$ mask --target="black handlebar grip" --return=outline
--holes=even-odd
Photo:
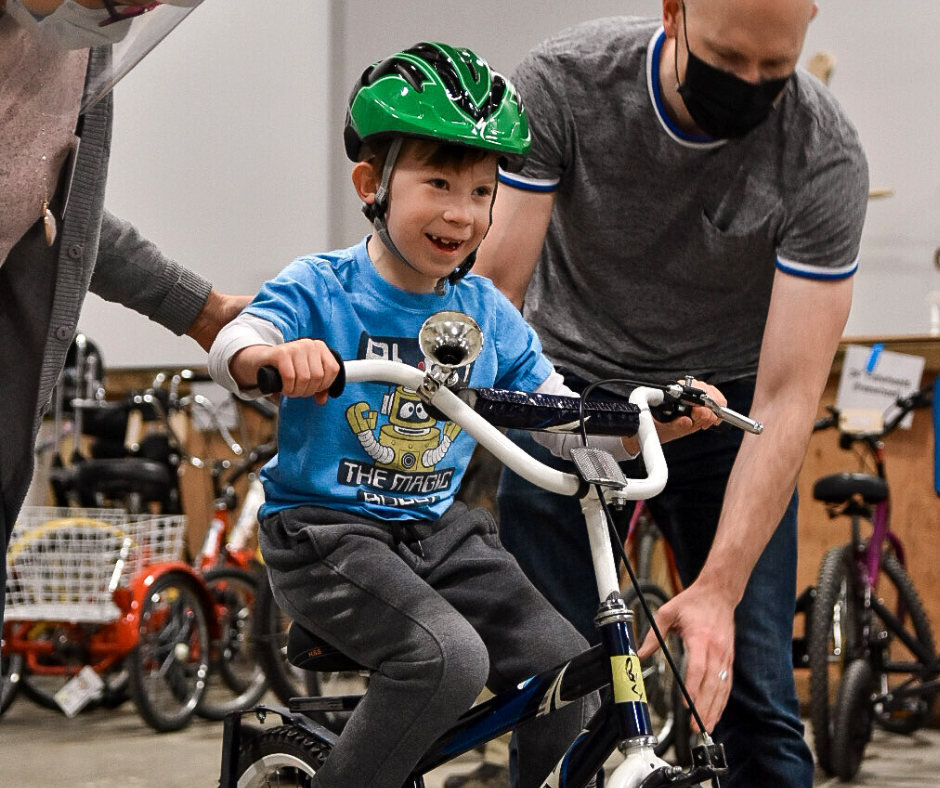
[[[339,364],[339,370],[333,382],[328,389],[329,396],[335,398],[339,397],[344,391],[346,383],[346,373],[344,361],[339,353],[334,348],[329,348],[331,353]]]
[[[272,394],[279,393],[283,387],[283,382],[280,374],[277,368],[273,366],[264,366],[258,369],[257,378],[258,387],[262,394]]]
[[[264,394],[272,394],[279,393],[283,387],[283,382],[280,374],[276,367],[267,365],[259,368],[257,375],[258,389]],[[337,398],[343,393],[346,383],[346,374],[344,361],[337,351],[330,348],[331,353],[339,364],[339,370],[328,390],[329,397]]]

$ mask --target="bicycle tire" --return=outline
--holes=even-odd
[[[825,771],[834,775],[831,740],[833,722],[832,712],[838,685],[849,662],[854,658],[864,656],[870,661],[883,695],[890,689],[889,675],[878,670],[872,644],[883,650],[895,649],[892,659],[897,662],[910,662],[913,668],[907,678],[916,678],[921,669],[915,658],[873,613],[867,642],[862,641],[863,612],[861,608],[851,544],[829,551],[824,559],[814,604],[807,649],[810,666],[810,713],[818,762]],[[872,594],[895,613],[905,627],[929,653],[936,654],[929,619],[914,584],[892,551],[884,551],[878,583]],[[893,706],[875,705],[874,716],[875,723],[892,733],[910,734],[926,724],[937,692],[915,696]],[[842,632],[844,647],[839,654],[833,653],[831,634],[835,630],[834,619],[837,604],[843,606],[840,614],[847,623]]]
[[[663,654],[661,648],[641,663],[649,710],[658,741],[654,749],[656,755],[661,756],[672,746],[676,736],[676,701],[680,695],[676,681]],[[645,612],[639,602],[637,590],[631,586],[623,592],[624,603],[634,614],[633,624],[637,647],[642,643],[650,628]],[[669,596],[659,585],[641,579],[639,587],[654,617],[662,606],[669,602]],[[675,660],[681,660],[683,653],[682,640],[671,634],[666,639]]]
[[[692,726],[692,715],[681,694],[677,689],[675,704],[675,730],[673,759],[678,766],[686,769],[690,767],[693,761],[692,752],[694,748],[698,743],[698,734],[693,733]],[[686,665],[685,654],[679,664],[683,677],[686,671]]]
[[[304,788],[309,788],[316,773],[322,766],[331,750],[330,746],[314,738],[311,734],[292,726],[278,726],[247,738],[239,754],[237,788],[266,788],[270,786]]]
[[[845,545],[827,550],[821,564],[816,587],[817,593],[812,609],[806,638],[810,675],[809,705],[816,757],[821,769],[832,774],[831,749],[831,710],[836,689],[847,661],[856,654],[861,638],[858,622],[856,587],[852,545]]]
[[[286,656],[287,633],[291,620],[277,605],[265,571],[259,577],[252,639],[257,661],[261,666],[267,679],[268,685],[282,703],[286,705],[292,697],[300,697],[306,694],[305,672],[289,663]]]
[[[186,574],[171,572],[157,578],[149,589],[140,613],[138,643],[129,656],[130,681],[132,694],[139,713],[154,730],[161,732],[180,730],[189,724],[205,690],[209,666],[210,649],[207,620],[208,616],[195,581]]]
[[[22,655],[16,654],[0,657],[0,716],[6,711],[15,699],[19,691],[23,672],[24,659]]]
[[[873,669],[867,658],[862,657],[851,661],[847,666],[839,686],[838,696],[833,711],[831,750],[831,764],[834,775],[843,781],[852,781],[858,773],[866,747],[871,738],[873,725],[872,692],[874,677]]]
[[[638,538],[637,561],[636,573],[639,580],[653,582],[652,574],[653,570],[654,554],[656,550],[657,543],[661,537],[658,531],[652,524],[639,530]]]
[[[936,656],[936,652],[930,621],[919,594],[911,578],[894,553],[887,551],[882,556],[882,576],[886,577],[893,586],[897,599],[894,612],[924,649]],[[919,697],[912,697],[895,708],[874,707],[874,720],[880,727],[892,733],[909,734],[923,727],[929,720],[931,709],[938,693],[934,691]],[[888,674],[879,674],[876,667],[875,677],[884,691],[887,685]],[[903,661],[912,661],[916,658],[903,646]],[[896,639],[889,636],[885,639],[892,644],[902,645]],[[883,591],[883,585],[879,583],[878,591]],[[883,626],[881,631],[888,632]],[[877,632],[871,636],[877,638]]]
[[[260,701],[267,689],[266,676],[251,642],[258,583],[257,573],[233,567],[224,567],[206,572],[202,577],[213,598],[221,638],[211,644],[210,672],[197,712],[203,718],[216,721],[223,720],[229,712],[254,706]]]

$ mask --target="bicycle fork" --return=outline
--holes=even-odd
[[[611,788],[647,788],[695,785],[727,770],[722,745],[711,743],[695,748],[692,766],[688,772],[668,764],[653,752],[657,741],[650,718],[640,660],[637,655],[632,625],[633,613],[625,604],[620,593],[617,572],[604,512],[596,489],[592,487],[580,502],[587,526],[599,595],[601,602],[595,622],[601,633],[604,651],[609,661],[610,689],[604,703],[543,784],[543,788],[582,788],[590,781],[618,745],[625,756],[624,762],[616,768],[606,784]]]

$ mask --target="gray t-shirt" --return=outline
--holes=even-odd
[[[755,373],[776,268],[797,276],[832,279],[854,274],[867,201],[868,168],[855,129],[824,85],[799,69],[769,119],[745,138],[718,142],[691,137],[674,126],[662,108],[658,63],[664,35],[655,21],[618,17],[592,21],[564,31],[531,51],[512,77],[528,110],[533,138],[531,154],[521,174],[501,173],[501,181],[517,188],[555,192],[555,206],[541,257],[527,292],[524,311],[542,339],[546,354],[557,364],[589,379],[628,375],[673,378],[688,373],[719,383]]]

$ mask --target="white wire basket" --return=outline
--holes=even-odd
[[[14,527],[6,557],[7,566],[5,619],[102,623],[116,619],[121,613],[111,598],[115,589],[127,585],[130,578],[155,562],[179,559],[182,555],[186,521],[183,515],[130,514],[120,509],[89,509],[42,507],[24,507]]]

